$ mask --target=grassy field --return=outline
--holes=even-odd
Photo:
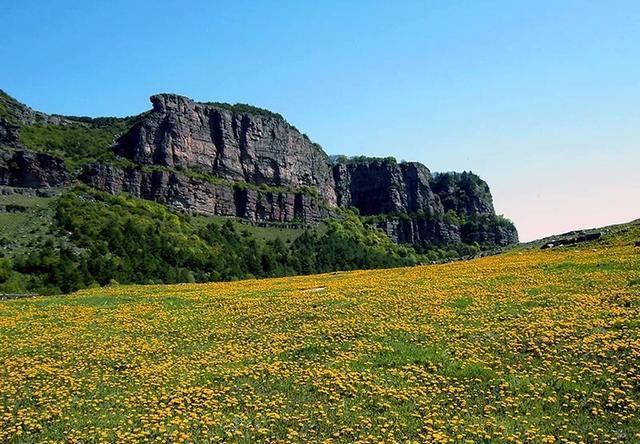
[[[53,211],[50,206],[54,199],[53,197],[43,197],[14,194],[4,195],[0,193],[0,207],[5,208],[10,205],[20,210],[11,212],[0,211],[0,252],[6,253],[10,257],[27,252],[30,247],[42,242],[52,236],[49,229],[53,221]]]
[[[640,248],[633,246],[640,237],[638,224],[595,243],[548,250],[528,249],[471,261],[431,266],[228,283],[97,288],[66,296],[0,302],[0,442],[327,442],[415,442],[468,443],[476,442],[583,443],[640,442]]]

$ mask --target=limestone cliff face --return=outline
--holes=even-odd
[[[506,246],[518,242],[518,234],[513,226],[490,225],[477,229],[471,224],[462,225],[443,220],[408,219],[392,218],[375,224],[381,229],[396,243],[417,244],[424,243],[437,246],[441,246],[461,243],[498,246]]]
[[[314,223],[323,219],[323,207],[355,207],[363,215],[420,215],[420,218],[398,219],[392,217],[377,223],[395,241],[405,243],[431,242],[441,244],[475,241],[500,244],[513,241],[516,231],[501,233],[466,233],[462,226],[443,218],[449,211],[462,216],[495,215],[488,185],[471,173],[449,173],[432,176],[428,168],[418,162],[398,163],[393,160],[363,158],[332,162],[319,146],[313,143],[277,114],[247,106],[198,103],[184,97],[170,94],[160,94],[151,97],[153,108],[119,139],[113,148],[116,154],[126,158],[138,165],[154,165],[170,168],[173,172],[143,173],[135,168],[116,173],[95,167],[85,172],[80,179],[94,186],[113,192],[123,190],[144,198],[156,200],[187,211],[205,214],[234,215],[256,221],[300,221]],[[198,172],[231,183],[245,183],[254,186],[282,187],[287,192],[259,191],[254,189],[209,183],[180,174],[180,170]],[[321,205],[305,193],[301,189],[316,190]]]
[[[488,223],[495,214],[488,184],[472,173],[447,173],[432,175],[426,167],[419,163],[397,163],[392,159],[371,159],[364,158],[339,162],[333,168],[338,205],[346,207],[356,207],[363,216],[389,215],[374,223],[380,228],[396,243],[445,245],[461,243],[473,243],[502,246],[517,242],[517,232],[513,226]]]
[[[0,118],[0,146],[13,147],[17,146],[19,141],[19,125],[12,123],[8,119],[4,118]]]
[[[138,164],[159,165],[197,170],[229,181],[241,181],[257,185],[282,186],[296,188],[307,186],[317,188],[328,204],[336,204],[329,159],[319,146],[315,145],[278,115],[264,111],[248,112],[236,107],[224,107],[220,105],[198,103],[181,96],[166,94],[151,96],[154,109],[119,140],[115,148],[116,153]]]
[[[145,171],[134,168],[122,169],[106,165],[95,164],[86,166],[79,179],[93,187],[115,194],[125,192],[139,198],[150,200],[165,204],[175,209],[194,214],[229,216],[239,217],[255,222],[306,223],[318,223],[330,215],[328,210],[315,198],[301,192],[272,192],[224,184],[215,184],[191,178],[179,173],[168,171]]]
[[[435,214],[442,209],[439,201],[430,188],[431,172],[423,165],[415,162],[398,164],[394,161],[386,159],[365,159],[336,164],[333,169],[338,205],[346,207],[356,207],[362,215],[369,215],[393,213],[413,213],[421,210],[431,215]]]
[[[16,187],[37,188],[37,189],[63,187],[68,180],[68,174],[63,161],[55,157],[42,153],[36,153],[25,150],[0,150],[0,185]]]

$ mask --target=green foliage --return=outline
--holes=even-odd
[[[428,262],[440,262],[454,260],[462,258],[470,258],[476,256],[482,249],[477,243],[469,244],[461,243],[446,245],[435,245],[425,242],[415,245],[415,251],[424,257]]]
[[[20,139],[24,146],[32,150],[47,153],[64,159],[71,169],[89,162],[115,162],[116,156],[109,148],[114,142],[117,136],[127,130],[130,125],[130,119],[105,118],[97,119],[79,118],[79,122],[65,125],[52,125],[36,124],[23,126],[20,131]]]
[[[353,156],[349,157],[344,155],[336,155],[331,157],[335,164],[350,164],[354,163],[375,162],[386,163],[391,165],[395,165],[398,163],[395,157],[391,156],[383,157],[374,157],[361,155],[357,156]]]
[[[297,261],[295,268],[304,273],[319,273],[340,270],[395,267],[415,264],[418,260],[414,250],[408,247],[396,245],[382,232],[372,227],[364,225],[361,219],[352,214],[343,220],[330,222],[327,232],[323,235],[318,237],[308,233],[297,238],[292,245],[293,254],[292,260]]]
[[[217,221],[204,224],[189,216],[173,213],[162,205],[121,195],[115,196],[81,187],[62,194],[54,204],[56,229],[68,237],[67,243],[54,242],[52,238],[16,257],[12,267],[10,262],[3,263],[5,280],[14,275],[20,277],[23,287],[43,293],[71,292],[81,288],[112,283],[168,283],[213,281],[312,273],[365,268],[389,267],[415,264],[418,258],[412,248],[394,245],[384,233],[363,223],[356,215],[348,214],[344,220],[333,220],[323,232],[307,230],[288,244],[278,237],[260,241],[251,230],[240,228],[233,220]]]
[[[12,124],[18,124],[18,117],[16,113],[16,110],[24,106],[11,97],[2,90],[0,90],[0,119],[4,119],[8,122]]]
[[[460,225],[462,221],[462,217],[452,210],[447,210],[449,211],[446,211],[443,217],[444,222],[445,222],[451,225]]]
[[[0,258],[0,284],[2,284],[6,282],[10,277],[12,272],[12,265],[10,260],[5,258]]]
[[[11,260],[7,258],[0,258],[0,294],[7,293],[25,293],[26,291],[25,281],[21,275],[13,271],[13,265]]]
[[[234,113],[243,114],[249,114],[262,116],[280,119],[285,120],[283,116],[278,113],[251,105],[243,103],[237,103],[233,104],[220,102],[206,102],[205,105],[213,106],[224,109],[230,111]]]

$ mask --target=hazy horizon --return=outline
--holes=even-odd
[[[474,171],[489,183],[497,211],[514,221],[523,241],[577,229],[621,223],[640,218],[640,125],[640,61],[636,55],[640,40],[640,3],[620,1],[614,7],[591,1],[498,2],[482,5],[475,2],[403,2],[402,8],[382,2],[325,2],[318,4],[251,2],[193,2],[188,9],[177,2],[112,2],[108,5],[61,2],[51,5],[30,1],[3,5],[5,16],[0,57],[7,62],[0,74],[0,88],[32,108],[49,113],[97,116],[135,115],[149,108],[148,95],[171,91],[201,101],[244,102],[276,111],[332,154],[384,156],[422,162],[433,171]]]

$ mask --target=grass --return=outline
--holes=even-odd
[[[21,212],[0,212],[0,226],[2,230],[0,234],[0,252],[6,256],[13,257],[26,252],[37,244],[41,243],[52,236],[48,229],[53,221],[53,211],[50,205],[56,197],[42,197],[17,194],[0,195],[0,207],[12,206],[20,208]]]
[[[66,296],[0,302],[0,441],[9,443],[64,442],[452,442],[640,442],[640,248],[632,246],[640,236],[640,225],[631,225],[599,242],[552,250],[526,249],[470,261],[430,266],[224,283],[95,288]]]

